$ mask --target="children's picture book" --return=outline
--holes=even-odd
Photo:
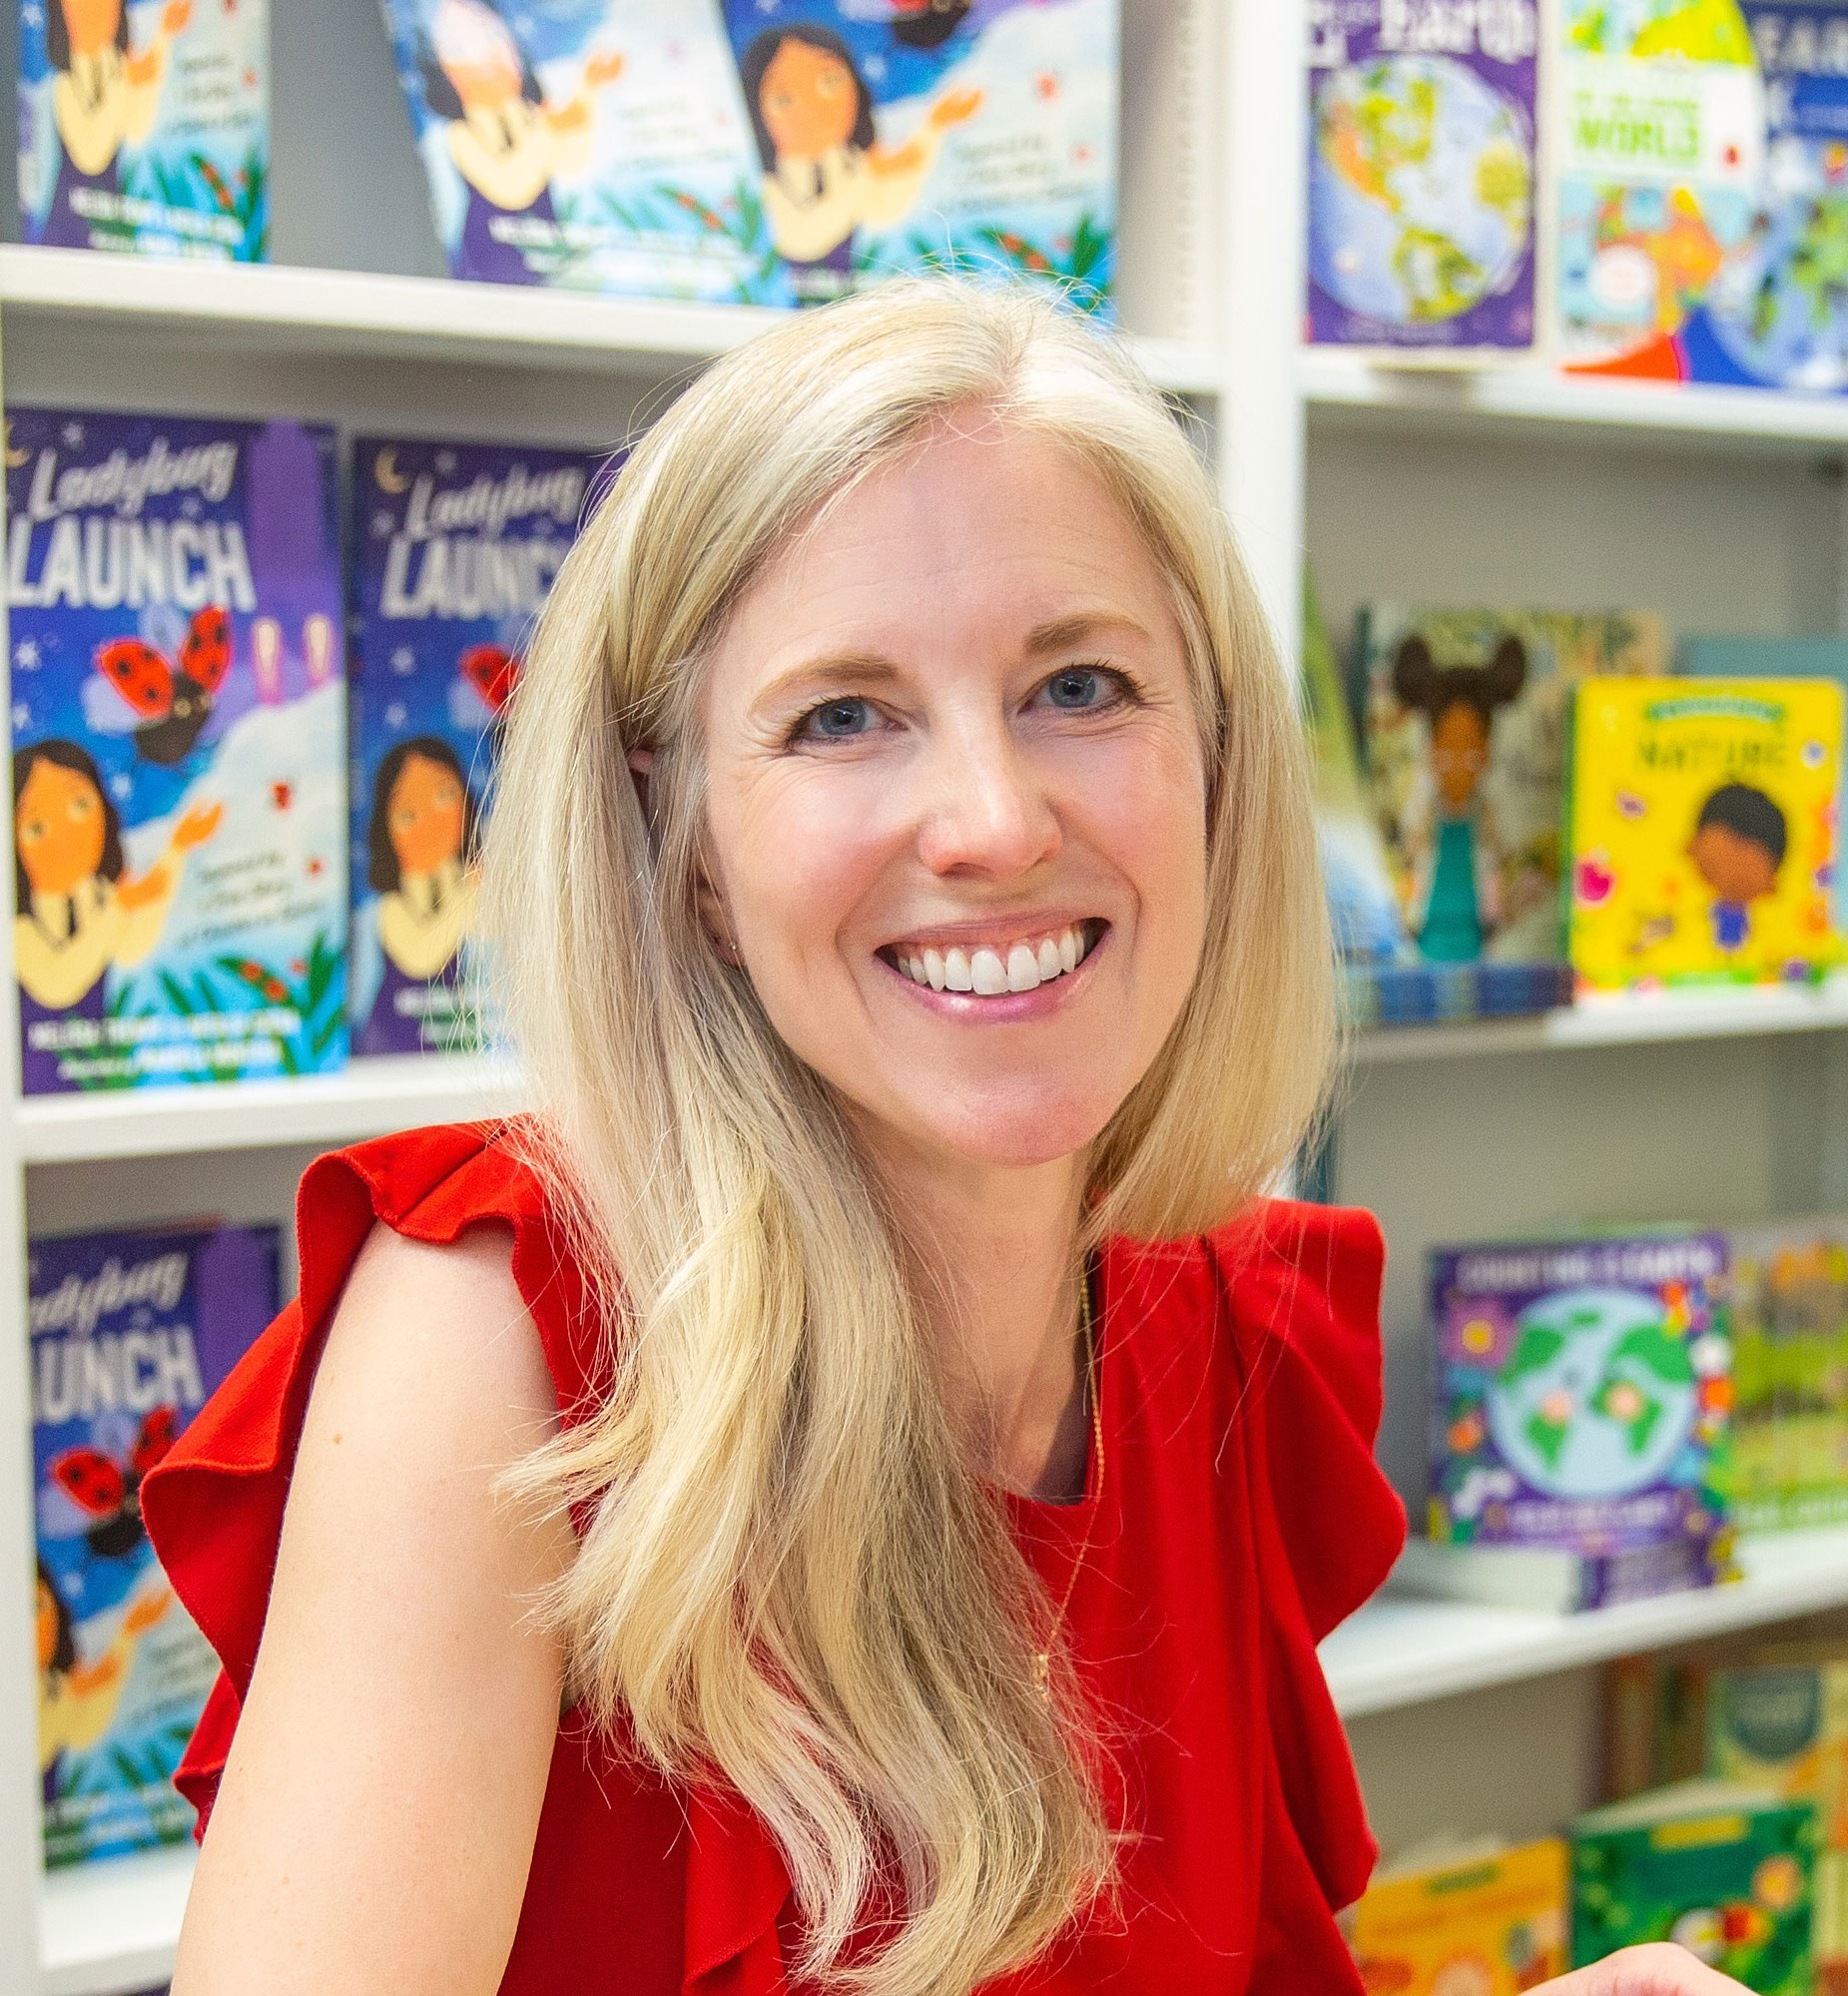
[[[1811,1996],[1812,1881],[1816,1834],[1814,1809],[1766,1788],[1696,1779],[1589,1812],[1571,1825],[1573,1965],[1590,1965],[1624,1946],[1670,1940],[1763,1996]]]
[[[1535,346],[1540,23],[1536,0],[1458,10],[1443,0],[1310,0],[1307,335],[1312,342],[1390,349],[1395,364],[1421,358],[1451,362],[1524,355]]]
[[[1731,1293],[1729,1316],[1735,1354],[1734,1479],[1738,1523],[1747,1530],[1832,1524],[1848,1519],[1848,1219],[1818,1219],[1736,1229],[1730,1233]]]
[[[260,262],[269,256],[270,68],[268,0],[19,0],[17,97],[21,226],[25,241],[44,246]]]
[[[1645,611],[1596,615],[1383,604],[1364,606],[1357,623],[1356,662],[1364,704],[1366,752],[1373,802],[1405,922],[1423,960],[1437,965],[1563,966],[1566,956],[1561,907],[1560,819],[1573,687],[1594,674],[1660,674],[1670,658],[1665,624]]]
[[[1567,363],[1587,370],[1671,380],[1742,378],[1717,333],[1711,309],[1717,298],[1734,297],[1766,199],[1766,88],[1739,0],[1562,0],[1558,15],[1561,43],[1554,85],[1557,212],[1557,338]]]
[[[1843,721],[1843,691],[1830,681],[1794,680],[1592,681],[1577,688],[1568,820],[1571,853],[1570,958],[1582,992],[1816,980],[1839,955],[1832,924]]]
[[[302,424],[11,408],[5,416],[15,875],[14,955],[21,1016],[23,1082],[26,1093],[314,1072],[345,1058],[345,702],[333,432]]]
[[[1051,286],[1082,308],[1101,309],[1109,300],[1115,259],[1120,0],[723,0],[776,269],[768,303],[819,304],[892,273],[927,271],[992,275]]]
[[[533,621],[577,532],[603,459],[591,453],[538,446],[479,445],[370,437],[354,441],[352,490],[351,1048],[356,1055],[472,1050],[484,1043],[477,969],[466,946],[475,900],[478,842],[490,796],[500,726]]]
[[[1714,1670],[1708,1703],[1708,1769],[1720,1778],[1775,1790],[1787,1798],[1814,1804],[1819,1848],[1815,1860],[1814,1966],[1818,1996],[1841,1996],[1848,1988],[1848,1658],[1825,1661],[1746,1664]]]
[[[1616,1659],[1603,1671],[1601,1727],[1601,1794],[1604,1801],[1624,1800],[1654,1788],[1702,1776],[1709,1771],[1708,1713],[1713,1669],[1708,1662],[1672,1659],[1653,1652]]]
[[[1597,1560],[1579,1607],[1704,1585],[1730,1576],[1731,1529],[1725,1494],[1732,1359],[1721,1306],[1727,1269],[1725,1239],[1717,1234],[1667,1232],[1629,1237],[1483,1244],[1431,1249],[1428,1264],[1436,1349],[1428,1532],[1431,1539],[1480,1547],[1552,1547]]]
[[[544,6],[513,6],[506,0],[381,0],[402,89],[429,187],[434,224],[453,278],[713,302],[767,302],[774,261],[757,184],[754,151],[716,0],[548,0]]]
[[[1564,1972],[1567,1965],[1568,1852],[1561,1838],[1547,1838],[1519,1846],[1424,1856],[1415,1851],[1380,1872],[1348,1918],[1349,1938],[1365,1989],[1403,1996],[1517,1996]]]
[[[55,1867],[181,1840],[191,1831],[193,1812],[170,1783],[218,1670],[217,1659],[164,1580],[141,1518],[139,1486],[278,1309],[279,1230],[271,1226],[185,1227],[34,1239],[28,1269],[37,1544],[36,1623],[45,1863]]]

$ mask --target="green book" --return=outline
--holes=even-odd
[[[1593,1964],[1620,1948],[1644,1942],[1673,1941],[1762,1996],[1809,1996],[1812,1989],[1812,1925],[1816,1824],[1814,1806],[1762,1787],[1692,1779],[1581,1815],[1571,1826],[1573,1964]]]

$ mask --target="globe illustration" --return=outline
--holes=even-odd
[[[1848,146],[1786,138],[1773,147],[1767,170],[1769,198],[1760,210],[1750,240],[1729,263],[1708,294],[1707,308],[1714,334],[1730,358],[1748,373],[1770,384],[1830,393],[1848,386]]]
[[[1522,269],[1533,225],[1532,137],[1524,110],[1459,62],[1438,56],[1407,54],[1327,72],[1314,102],[1310,262],[1316,284],[1346,310],[1409,328],[1453,319],[1512,286]]]
[[[1624,1496],[1658,1481],[1691,1435],[1697,1411],[1697,1382],[1684,1341],[1666,1326],[1659,1301],[1633,1290],[1585,1287],[1551,1293],[1520,1314],[1510,1355],[1488,1388],[1486,1410],[1491,1435],[1504,1460],[1542,1494],[1571,1500]]]

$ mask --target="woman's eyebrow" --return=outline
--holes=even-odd
[[[1147,640],[1152,636],[1142,623],[1124,612],[1094,610],[1071,613],[1037,626],[1027,637],[1024,648],[1027,655],[1035,658],[1059,652],[1110,633],[1126,634]]]
[[[858,687],[890,684],[901,677],[899,667],[885,654],[848,650],[807,659],[771,680],[751,702],[754,710],[839,691],[845,683]]]

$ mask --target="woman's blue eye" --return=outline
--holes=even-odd
[[[814,709],[807,719],[807,732],[826,738],[837,739],[855,736],[866,732],[872,724],[872,710],[869,702],[863,698],[852,697],[832,700]]]
[[[1112,690],[1106,675],[1098,669],[1090,667],[1073,667],[1056,672],[1046,683],[1044,689],[1049,702],[1054,707],[1068,710],[1089,708],[1101,704]]]

